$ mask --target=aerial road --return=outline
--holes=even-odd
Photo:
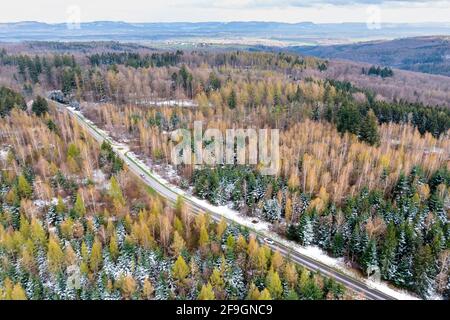
[[[239,221],[235,221],[220,214],[220,210],[212,211],[210,207],[206,207],[201,204],[194,201],[188,197],[179,190],[167,184],[164,184],[134,158],[129,155],[129,151],[121,145],[116,143],[78,112],[66,105],[51,101],[61,108],[67,109],[70,115],[75,118],[80,125],[95,139],[100,143],[106,140],[110,143],[113,149],[117,154],[126,164],[130,171],[138,177],[148,186],[172,204],[176,202],[179,197],[182,197],[187,208],[194,214],[209,213],[213,220],[218,221],[224,218],[230,223],[235,223],[239,224]],[[271,236],[270,232],[262,232],[250,228],[250,231],[257,236],[258,240],[264,242],[271,248],[278,251],[284,256],[312,271],[319,272],[323,275],[334,279],[349,289],[361,294],[367,299],[374,300],[395,300],[396,298],[376,289],[371,287],[363,281],[352,276],[344,273],[310,257],[304,255],[288,247],[275,238]]]

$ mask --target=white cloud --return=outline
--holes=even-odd
[[[210,21],[240,21],[245,20],[297,22],[303,21],[324,22],[365,22],[367,18],[367,6],[372,5],[379,5],[382,11],[383,21],[394,22],[420,22],[441,21],[450,22],[450,0],[431,1],[421,0],[410,1],[398,0],[302,0],[129,0],[123,1],[101,0],[40,0],[36,1],[22,0],[4,1],[0,13],[0,22],[22,21],[65,22],[67,17],[67,8],[74,6],[80,7],[81,22],[104,20],[137,22]]]
[[[392,7],[403,6],[414,6],[418,5],[431,7],[432,6],[446,6],[450,5],[450,1],[446,0],[192,0],[188,1],[184,0],[169,0],[169,4],[176,6],[191,7],[208,7],[229,9],[242,8],[273,8],[296,7],[332,6],[348,6],[371,5],[383,5]]]

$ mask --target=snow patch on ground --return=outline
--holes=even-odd
[[[286,246],[303,255],[311,258],[335,269],[340,271],[342,273],[349,275],[366,283],[367,286],[371,288],[376,289],[393,297],[399,300],[421,300],[404,290],[390,287],[386,282],[371,280],[363,277],[355,270],[348,267],[343,258],[334,258],[330,256],[323,250],[316,246],[309,246],[305,247],[281,237],[277,234],[271,232],[269,236]]]
[[[331,257],[325,252],[323,250],[316,246],[308,246],[304,247],[300,246],[297,246],[295,250],[309,257],[310,257],[327,265],[330,266],[340,269],[347,269],[347,267],[345,267],[345,263],[343,258],[335,258]]]
[[[270,223],[262,221],[256,218],[244,216],[238,212],[226,206],[215,206],[204,200],[199,199],[195,197],[188,195],[187,197],[192,201],[204,207],[209,211],[222,216],[239,224],[255,230],[259,232],[268,231],[270,226]],[[253,223],[252,221],[257,221],[257,223]]]
[[[8,156],[9,150],[7,149],[1,149],[0,152],[0,160],[2,161],[6,161],[6,160]]]
[[[33,203],[36,207],[40,208],[49,207],[51,205],[57,205],[58,201],[58,198],[53,197],[51,201],[48,201],[40,199],[34,200]]]
[[[420,300],[418,297],[414,296],[407,292],[403,290],[395,288],[395,289],[390,287],[387,283],[383,282],[378,282],[366,279],[365,281],[368,286],[372,288],[376,289],[389,295],[399,300]]]
[[[103,172],[102,170],[98,169],[93,171],[92,178],[95,184],[99,186],[103,189],[107,189],[109,184],[109,182],[106,178],[106,176]]]

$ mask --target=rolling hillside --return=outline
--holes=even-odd
[[[295,51],[300,53],[324,58],[341,59],[364,62],[380,65],[385,65],[401,69],[420,72],[450,76],[450,36],[434,36],[432,37],[417,37],[400,39],[389,41],[379,41],[342,45],[304,47],[296,47]]]

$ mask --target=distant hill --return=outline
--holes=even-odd
[[[194,41],[204,41],[222,39],[241,41],[246,41],[250,39],[261,39],[267,42],[282,42],[287,45],[299,45],[340,44],[371,40],[392,39],[403,37],[421,36],[441,34],[450,34],[450,24],[442,23],[398,24],[382,24],[380,29],[369,29],[365,23],[317,24],[309,22],[296,23],[260,22],[214,22],[192,23],[181,22],[171,23],[134,23],[103,21],[84,23],[80,24],[78,29],[64,23],[56,24],[49,24],[29,21],[14,23],[0,23],[0,41],[6,42],[29,41],[120,41],[165,41],[169,40]]]
[[[417,37],[400,39],[389,41],[380,41],[366,42],[344,45],[318,46],[305,46],[292,48],[295,52],[324,58],[337,59],[341,59],[364,62],[379,65],[389,66],[401,69],[420,72],[450,76],[450,36],[430,36],[428,37]]]

